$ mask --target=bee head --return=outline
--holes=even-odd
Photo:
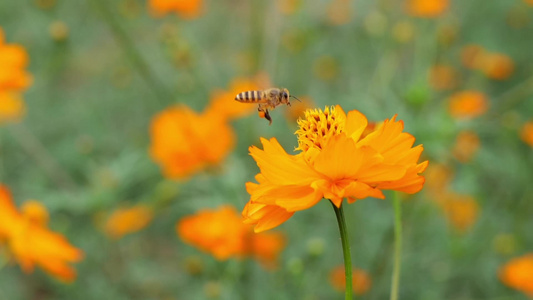
[[[290,99],[289,101],[290,95],[288,89],[284,88],[282,88],[281,91],[280,96],[281,94],[281,103],[286,104],[290,106]]]

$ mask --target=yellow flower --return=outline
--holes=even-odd
[[[533,121],[527,121],[523,126],[521,132],[521,139],[526,143],[532,147],[533,147]]]
[[[484,94],[478,91],[468,90],[469,91],[464,91],[453,94],[449,99],[449,110],[452,117],[459,119],[468,119],[472,118],[477,117],[485,113],[488,109],[489,103]]]
[[[31,75],[24,70],[27,66],[29,61],[28,56],[24,48],[19,45],[4,44],[4,36],[1,26],[0,28],[0,91],[5,90],[9,90],[18,91],[27,88],[31,83]]]
[[[352,282],[353,290],[356,295],[362,295],[366,293],[371,287],[372,282],[367,272],[361,269],[354,268],[352,272]],[[333,269],[330,273],[330,282],[333,288],[338,291],[344,291],[346,287],[345,267],[342,265]]]
[[[434,18],[439,16],[447,10],[449,6],[449,0],[407,0],[407,11],[410,15],[418,17],[427,18]]]
[[[395,190],[410,193],[416,193],[422,189],[424,178],[419,175],[427,166],[428,162],[417,163],[423,149],[421,145],[412,147],[415,140],[413,136],[403,132],[403,121],[396,121],[396,116],[386,121],[374,131],[361,139],[368,123],[366,117],[355,109],[346,115],[340,106],[322,109],[307,110],[304,118],[299,120],[298,140],[300,153],[293,155],[288,155],[275,138],[269,140],[261,139],[263,150],[254,146],[250,147],[250,153],[257,163],[261,171],[256,177],[257,183],[247,182],[246,187],[251,197],[243,212],[246,223],[256,224],[255,231],[260,232],[277,226],[291,217],[294,212],[312,207],[323,198],[330,199],[338,208],[346,197],[349,204],[366,197],[384,198],[382,190]]]
[[[112,238],[119,239],[125,235],[131,233],[136,232],[146,227],[150,222],[152,220],[153,214],[152,210],[148,207],[144,205],[138,205],[128,208],[122,208],[112,213],[108,219],[105,225],[105,231],[108,236]]]
[[[25,112],[25,104],[23,100],[19,97],[18,93],[0,90],[0,124],[4,124],[2,123],[17,121],[21,119]]]
[[[525,255],[514,259],[513,259],[506,264],[500,269],[499,274],[500,280],[506,285],[510,287],[520,291],[533,298],[533,253],[529,253]]]
[[[209,166],[219,164],[228,154],[233,147],[235,138],[233,130],[227,123],[226,119],[211,113],[198,114],[185,105],[180,105],[165,110],[154,117],[151,124],[151,139],[150,154],[153,160],[160,165],[165,176],[174,179],[184,179]]]
[[[52,275],[64,281],[73,281],[76,277],[75,270],[67,264],[81,260],[83,256],[83,252],[73,246],[61,235],[53,232],[46,228],[46,223],[48,219],[48,214],[45,208],[36,201],[32,201],[22,206],[22,213],[17,210],[13,203],[9,190],[4,186],[0,185],[0,242],[5,241],[12,254],[25,272],[31,272],[36,264]]]
[[[149,0],[149,6],[151,11],[154,15],[159,17],[172,12],[176,13],[185,18],[195,18],[199,16],[202,12],[203,0]]]
[[[272,267],[276,266],[279,254],[285,246],[285,237],[280,233],[265,233],[255,234],[252,230],[252,226],[244,224],[242,218],[234,208],[230,206],[223,206],[216,210],[206,209],[200,211],[194,215],[186,217],[179,221],[176,225],[177,232],[181,239],[205,252],[212,254],[217,260],[226,260],[232,257],[241,258],[248,256],[254,257],[266,267]]]

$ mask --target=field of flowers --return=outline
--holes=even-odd
[[[282,299],[327,300],[352,299],[490,300],[533,299],[533,1],[385,0],[270,0],[115,0],[7,0],[0,1],[0,300],[105,299]],[[240,92],[265,90],[286,87],[292,97],[280,98],[281,104],[270,107],[271,125],[257,105],[234,101]]]

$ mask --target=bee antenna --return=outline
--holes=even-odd
[[[302,101],[296,97],[292,95],[289,96],[299,101],[300,102]]]

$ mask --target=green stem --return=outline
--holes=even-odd
[[[331,202],[336,215],[340,233],[343,251],[344,258],[345,272],[345,280],[346,284],[345,295],[345,300],[353,300],[352,291],[352,268],[350,247],[347,230],[342,203],[339,208]]]
[[[395,192],[393,201],[394,205],[395,217],[395,224],[394,228],[395,236],[394,262],[393,269],[393,274],[391,288],[390,300],[398,300],[399,288],[400,277],[401,263],[402,233],[401,214],[401,201],[398,192]]]

